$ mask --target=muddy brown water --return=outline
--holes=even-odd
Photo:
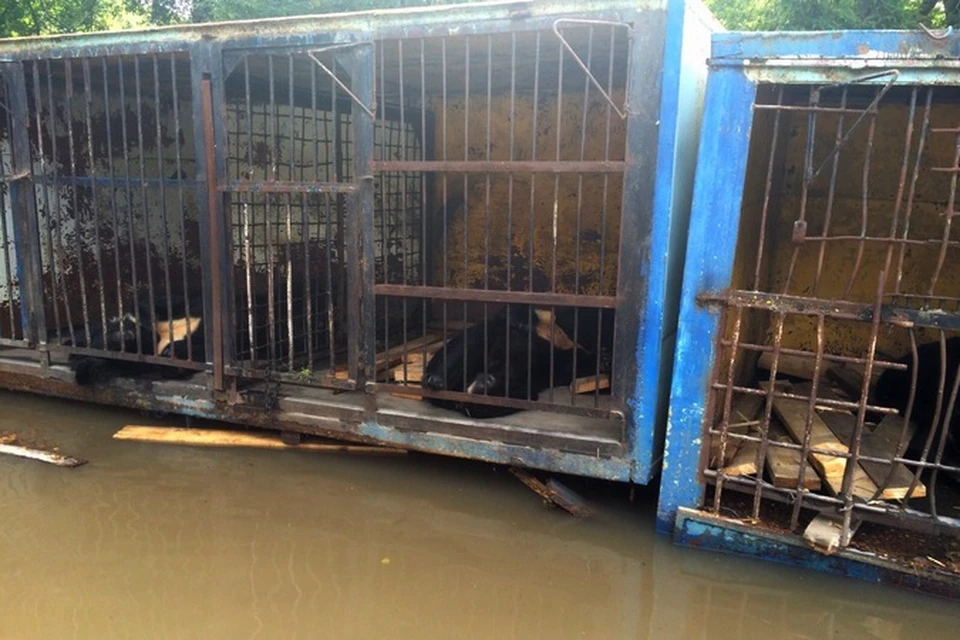
[[[679,548],[653,532],[654,491],[640,490],[633,505],[621,490],[586,486],[598,516],[582,521],[548,508],[508,473],[487,465],[418,455],[396,458],[349,456],[290,451],[217,450],[114,441],[110,435],[125,424],[177,424],[174,419],[145,418],[138,413],[0,392],[0,432],[13,431],[91,461],[78,469],[63,469],[28,460],[0,457],[0,639],[47,638],[418,638],[792,638],[957,638],[960,604],[861,582],[727,556]]]

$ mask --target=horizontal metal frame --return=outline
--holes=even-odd
[[[413,387],[401,384],[383,383],[374,383],[376,391],[383,391],[391,393],[413,394],[425,397],[464,402],[481,405],[529,410],[537,410],[596,418],[609,418],[618,417],[622,419],[623,415],[619,410],[603,409],[585,406],[585,402],[581,404],[554,403],[540,400],[527,400],[497,396],[489,396],[448,391],[436,391],[418,387]]]
[[[334,183],[287,181],[232,181],[226,184],[218,185],[217,190],[222,193],[343,193],[347,194],[355,192],[357,188],[355,183]]]
[[[696,297],[701,305],[708,306],[715,305],[763,310],[773,313],[779,313],[818,316],[829,318],[870,322],[874,321],[874,304],[810,298],[752,291],[735,290],[722,294],[702,294]],[[921,327],[946,330],[960,330],[960,313],[951,313],[934,310],[926,311],[888,305],[881,305],[881,315],[880,322],[887,325],[905,328]]]
[[[400,297],[429,298],[436,300],[447,300],[473,302],[512,303],[524,303],[545,306],[578,306],[600,308],[616,308],[618,298],[613,296],[594,296],[590,295],[480,289],[432,286],[381,284],[376,284],[373,291],[377,295]]]
[[[107,360],[120,360],[130,362],[140,362],[152,364],[169,366],[175,368],[202,370],[208,368],[206,363],[187,360],[174,359],[169,357],[114,351],[110,351],[81,347],[76,347],[54,344],[48,344],[42,350],[51,353],[80,355],[101,358]]]
[[[488,161],[481,160],[461,161],[438,160],[440,161],[376,161],[372,163],[375,171],[386,172],[416,172],[437,173],[441,172],[460,173],[533,173],[562,174],[569,173],[622,174],[627,166],[625,162],[617,161]]]

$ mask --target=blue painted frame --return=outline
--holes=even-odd
[[[697,173],[694,188],[674,363],[657,522],[658,531],[672,531],[678,507],[699,505],[703,492],[698,473],[702,436],[702,427],[710,375],[714,365],[714,346],[719,326],[719,310],[700,307],[694,299],[698,292],[723,290],[731,280],[748,154],[756,85],[740,69],[724,68],[711,73],[708,82]]]

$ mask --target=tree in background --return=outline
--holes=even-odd
[[[260,18],[384,8],[430,5],[469,0],[0,0],[0,37],[43,35],[57,33],[121,29],[188,22],[201,22]],[[727,28],[741,30],[903,29],[915,29],[921,21],[929,26],[960,25],[960,0],[706,0],[707,4]]]
[[[960,25],[960,0],[706,0],[707,4],[717,17],[727,28],[737,30],[770,30],[893,29],[917,29],[921,22],[929,26]]]

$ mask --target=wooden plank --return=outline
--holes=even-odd
[[[548,502],[560,507],[578,517],[588,517],[592,515],[592,511],[581,497],[554,479],[549,479],[545,484],[527,471],[519,468],[510,468],[511,473],[532,490]]]
[[[406,450],[373,446],[306,442],[293,446],[285,444],[275,434],[264,432],[249,432],[214,429],[202,429],[127,425],[113,435],[114,439],[134,441],[195,446],[228,447],[247,447],[267,449],[285,449],[332,453],[384,455],[406,455]]]
[[[808,409],[807,401],[778,397],[774,399],[773,406],[775,412],[790,435],[800,444],[804,441]],[[829,451],[835,451],[839,454],[849,453],[848,447],[842,443],[828,427],[817,412],[813,411],[811,418],[811,428],[810,446]],[[827,475],[838,475],[842,477],[846,464],[846,459],[824,453],[812,453],[811,458],[817,466],[818,470]]]
[[[837,516],[821,513],[814,518],[804,531],[803,538],[805,544],[814,550],[827,555],[831,555],[840,549],[840,542],[842,531],[842,519]],[[855,534],[860,524],[860,520],[852,516],[850,525],[851,537]]]
[[[779,447],[769,444],[765,461],[766,468],[773,484],[778,487],[791,488],[796,488],[800,479],[801,451]],[[815,470],[809,464],[804,468],[803,479],[803,488],[812,491],[818,491],[821,487],[821,482]],[[793,443],[792,439],[788,436],[779,423],[772,420],[768,432],[771,443]]]
[[[784,426],[797,443],[803,443],[806,426],[808,404],[806,401],[778,397],[774,399],[774,410]],[[840,494],[846,467],[846,459],[825,453],[810,452],[809,459],[834,495]],[[833,432],[823,420],[817,411],[813,411],[811,418],[809,447],[829,451],[835,451],[839,454],[849,453],[849,448]],[[877,487],[859,464],[853,473],[852,495],[869,501],[876,492]]]
[[[732,402],[730,423],[727,431],[731,433],[746,434],[753,421],[757,418],[763,406],[764,398],[756,395],[740,395]],[[719,461],[721,437],[718,433],[711,436],[710,451],[710,464],[711,468],[730,465],[737,453],[743,441],[736,438],[728,438],[723,462]]]
[[[752,441],[739,441],[741,442],[731,463],[723,468],[723,473],[732,476],[745,476],[754,475],[758,472],[756,462],[759,449],[759,443]]]
[[[780,353],[777,368],[778,373],[809,380],[813,380],[815,360],[813,356],[807,357],[790,354]],[[757,362],[757,367],[762,370],[770,371],[773,361],[773,351],[766,351],[761,354]],[[821,360],[821,377],[831,369],[830,363]]]
[[[8,434],[4,434],[0,435],[0,444],[11,444],[16,441],[18,436],[13,433]]]
[[[419,362],[412,362],[402,363],[390,370],[389,377],[394,381],[404,383],[412,383],[410,382],[420,383],[422,380],[424,366],[422,360]]]
[[[610,381],[608,376],[601,374],[598,380],[597,376],[589,376],[576,379],[571,384],[571,392],[574,394],[580,394],[589,393],[600,390],[607,389],[610,387]]]
[[[860,451],[861,455],[892,460],[896,454],[896,448],[903,417],[895,415],[887,415],[872,433],[865,427],[862,434]],[[901,500],[907,497],[908,491],[914,477],[909,469],[901,463],[895,463],[893,467],[893,475],[880,497],[884,500]],[[823,415],[824,419],[840,440],[849,445],[856,425],[856,416],[850,413],[829,412]],[[892,466],[881,462],[859,461],[860,465],[878,487],[884,482]],[[926,487],[922,482],[917,484],[911,498],[923,498],[926,494]],[[914,424],[910,424],[908,437],[912,433]]]
[[[71,468],[80,466],[86,464],[86,460],[75,458],[41,450],[18,445],[8,444],[0,444],[0,454],[4,454],[48,463],[57,466]]]

